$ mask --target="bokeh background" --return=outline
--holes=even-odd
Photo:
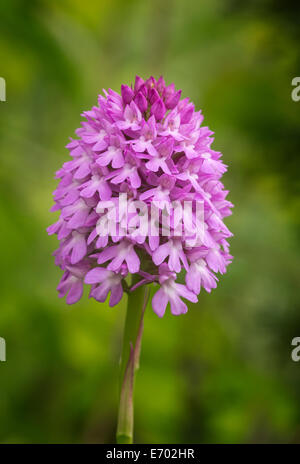
[[[231,241],[234,262],[211,295],[201,293],[198,305],[191,305],[187,315],[176,318],[167,314],[161,321],[148,307],[146,314],[141,364],[136,383],[136,442],[161,443],[300,443],[300,365],[291,360],[291,339],[300,335],[299,278],[300,205],[299,194],[300,103],[291,100],[291,79],[300,74],[300,2],[272,0],[239,1],[157,0],[102,0],[84,2],[80,0],[2,0],[0,4],[0,74],[7,82],[7,102],[0,103],[1,197],[1,252],[0,335],[7,341],[7,363],[0,363],[0,441],[4,443],[67,443],[114,442],[118,393],[118,367],[125,303],[113,308],[88,300],[86,292],[81,302],[72,307],[57,298],[56,288],[61,272],[55,266],[51,254],[57,245],[56,238],[47,236],[45,228],[57,218],[49,212],[55,186],[54,173],[67,158],[66,143],[80,122],[80,113],[94,104],[101,89],[110,87],[118,91],[122,82],[131,83],[137,73],[143,77],[163,75],[168,83],[173,82],[203,110],[205,121],[215,133],[214,149],[222,151],[229,168],[224,180],[236,209],[226,223],[235,235]]]

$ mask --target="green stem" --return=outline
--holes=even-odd
[[[121,360],[120,373],[120,396],[118,420],[116,440],[118,444],[133,444],[133,439],[134,408],[133,401],[135,373],[139,366],[139,360],[143,327],[143,317],[148,298],[149,289],[142,285],[128,295],[127,309],[125,322]],[[136,283],[134,280],[133,285]]]

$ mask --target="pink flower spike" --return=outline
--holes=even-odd
[[[229,238],[233,235],[223,221],[230,214],[233,206],[227,199],[228,192],[221,181],[227,169],[220,152],[213,149],[213,132],[203,124],[203,115],[188,98],[181,99],[181,90],[176,90],[173,83],[167,86],[162,76],[157,80],[152,76],[145,80],[137,75],[133,86],[122,84],[120,94],[111,89],[104,90],[90,110],[82,112],[83,121],[67,145],[70,157],[56,173],[58,185],[53,194],[54,204],[50,211],[60,211],[59,219],[47,229],[49,235],[56,234],[59,241],[59,248],[54,252],[55,264],[61,268],[63,276],[58,288],[59,297],[65,296],[69,305],[81,299],[84,281],[91,286],[90,297],[102,302],[109,298],[110,305],[118,304],[123,294],[123,288],[130,292],[151,282],[159,285],[152,302],[154,310],[161,318],[169,302],[172,314],[182,314],[188,310],[182,298],[195,302],[202,287],[208,292],[217,286],[217,274],[224,274],[232,260],[229,247]],[[124,280],[128,272],[136,275],[131,288]],[[186,286],[175,282],[179,273],[181,281],[185,280]]]

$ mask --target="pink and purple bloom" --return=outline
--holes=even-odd
[[[167,86],[161,76],[157,81],[152,77],[147,80],[137,77],[134,86],[121,85],[121,95],[110,89],[98,98],[98,105],[83,113],[84,120],[80,128],[76,130],[77,139],[71,139],[67,146],[71,157],[55,175],[60,181],[54,193],[55,204],[52,210],[61,212],[58,221],[47,229],[49,234],[57,234],[60,244],[54,254],[56,264],[63,270],[63,276],[58,286],[59,297],[67,296],[67,304],[73,304],[81,298],[84,284],[91,285],[90,296],[103,303],[109,297],[110,307],[119,303],[125,291],[134,291],[137,286],[156,283],[158,289],[152,299],[152,308],[162,318],[169,303],[173,315],[186,313],[187,307],[183,299],[195,303],[202,287],[208,292],[217,286],[217,273],[224,274],[233,257],[229,253],[228,237],[233,236],[222,220],[231,213],[232,204],[226,199],[228,191],[224,189],[221,178],[228,168],[221,160],[221,154],[211,148],[213,133],[203,124],[203,116],[187,98],[181,100],[181,91],[176,91],[174,84]],[[137,224],[138,213],[123,214],[122,224],[116,220],[102,207],[108,202],[116,202],[120,195],[125,193],[134,201],[144,202],[148,211],[157,202],[169,202],[202,201],[204,213],[204,236],[192,246],[184,237],[176,233],[176,219],[171,223],[169,236],[164,235],[162,220],[159,215],[158,225],[159,237],[137,233],[124,233],[124,222]],[[112,236],[98,234],[99,224],[105,224],[115,220],[116,230]],[[130,288],[125,280],[129,274],[135,274],[135,286]],[[178,283],[179,272],[184,279]],[[191,209],[191,223],[195,222]]]

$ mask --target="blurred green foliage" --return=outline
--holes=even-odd
[[[70,308],[58,298],[55,289],[61,274],[54,264],[51,254],[57,245],[56,238],[47,236],[45,228],[56,219],[49,211],[56,182],[52,175],[66,159],[65,145],[80,121],[80,113],[94,105],[101,88],[119,89],[122,82],[131,83],[137,73],[144,77],[164,75],[167,82],[173,82],[203,110],[205,121],[216,134],[215,149],[222,151],[229,168],[224,180],[236,209],[226,223],[235,234],[231,242],[234,261],[211,296],[201,292],[198,305],[191,305],[187,315],[176,318],[168,314],[161,320],[148,308],[146,314],[141,364],[136,387],[136,442],[189,443],[300,442],[300,364],[290,361],[291,339],[300,334],[299,287],[299,190],[300,104],[291,100],[291,79],[300,74],[299,25],[299,3],[270,0],[244,2],[181,0],[108,0],[83,2],[79,0],[2,0],[0,4],[0,74],[7,82],[7,103],[0,103],[1,283],[0,333],[7,341],[7,363],[0,363],[0,441],[4,443],[21,442],[113,442],[116,423],[118,367],[125,303],[111,309],[88,299],[86,293],[81,302]]]

